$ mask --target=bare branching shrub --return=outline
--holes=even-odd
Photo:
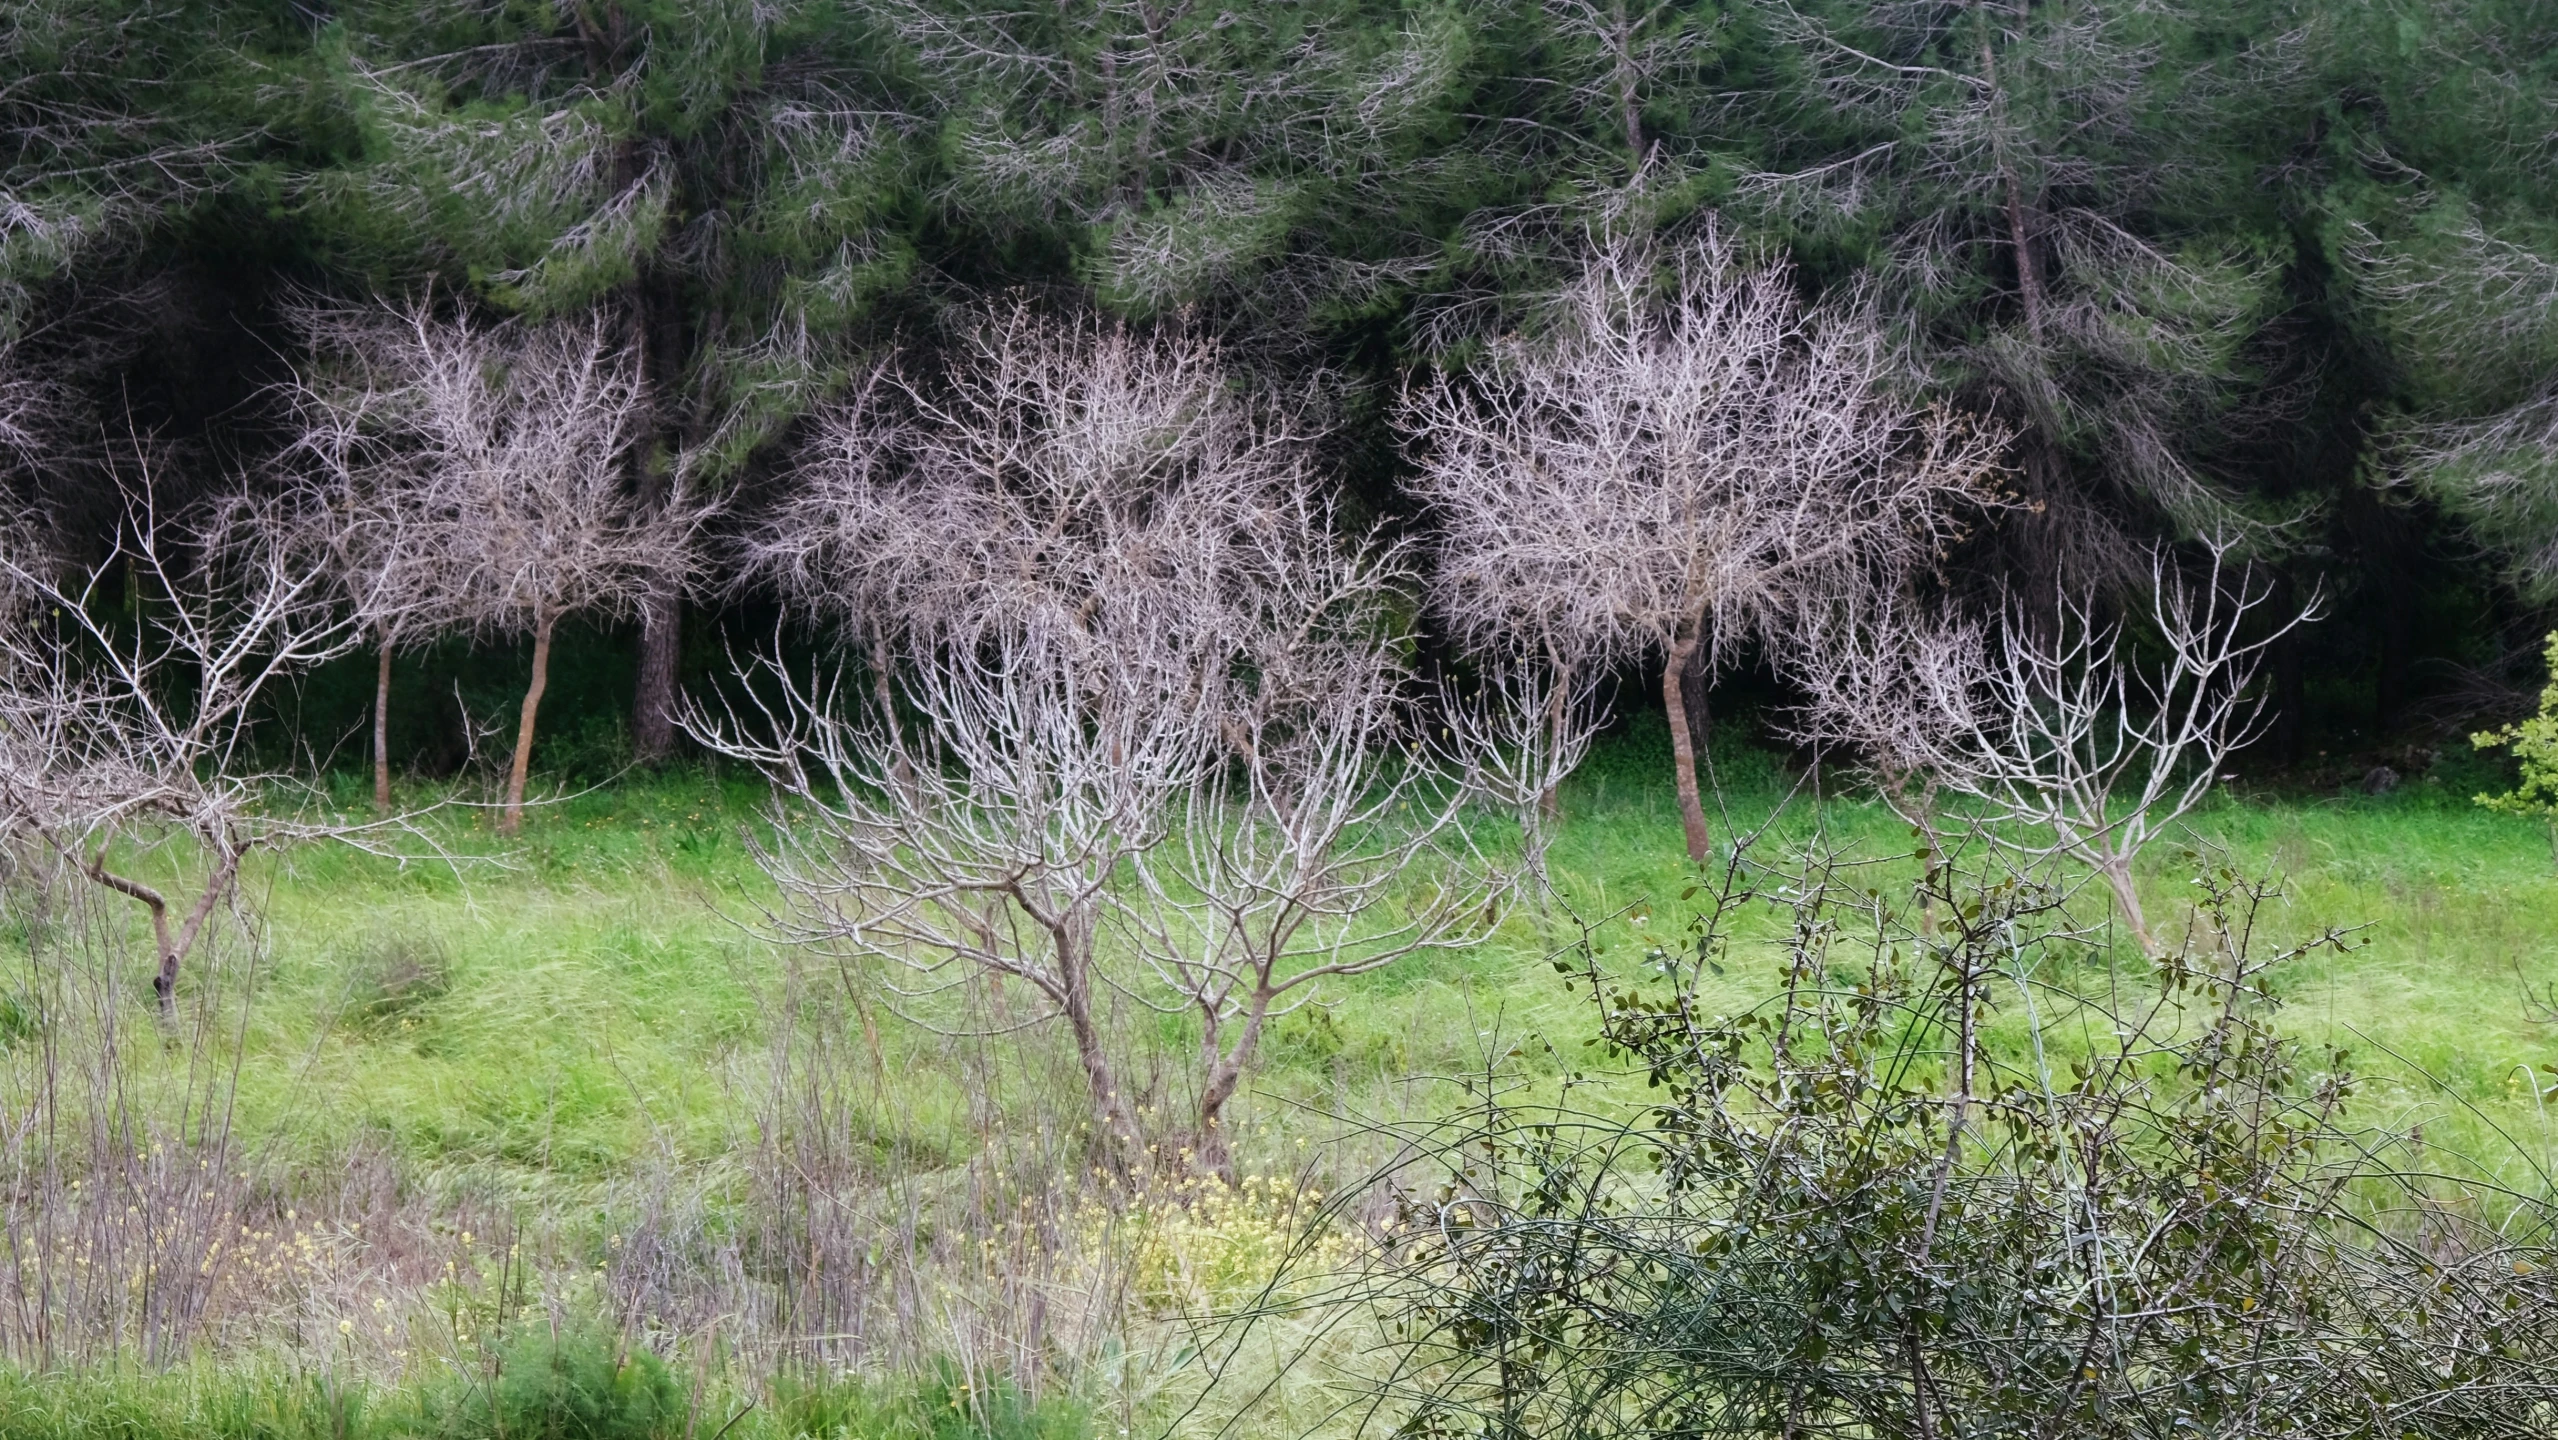
[[[358,638],[355,618],[338,605],[330,584],[266,524],[242,521],[242,508],[224,510],[223,524],[245,524],[248,542],[162,518],[145,483],[116,534],[109,564],[67,580],[22,547],[0,548],[0,576],[21,600],[19,613],[0,624],[0,705],[8,735],[0,747],[0,803],[14,839],[74,863],[91,881],[141,903],[150,914],[157,964],[154,985],[167,1011],[182,962],[231,890],[244,858],[258,849],[327,839],[372,848],[416,831],[404,816],[350,825],[311,802],[309,786],[263,762],[255,735],[270,700],[292,678],[348,649]],[[192,894],[170,897],[135,872],[155,852],[161,864],[203,865]],[[129,620],[105,596],[117,582],[142,601]]]
[[[2349,1117],[2357,1081],[2338,1054],[2307,1052],[2278,1028],[2275,975],[2293,956],[2345,943],[2335,932],[2283,948],[2259,934],[2273,889],[2218,867],[2201,876],[2194,924],[2147,977],[2088,987],[2060,894],[1971,851],[1928,869],[1915,905],[1896,904],[1835,856],[1761,868],[1744,852],[1700,904],[1688,936],[1633,975],[1608,968],[1587,942],[1555,962],[1593,1003],[1598,1052],[1570,1051],[1563,1091],[1487,1078],[1466,1114],[1422,1136],[1362,1299],[1386,1305],[1372,1391],[1402,1434],[1560,1436],[2539,1435],[2558,1420],[2551,1211],[2475,1176],[2435,1177]],[[1713,972],[1772,952],[1782,987],[1737,1017],[1707,1003]]]
[[[2134,883],[2138,856],[2207,798],[2231,757],[2262,733],[2266,697],[2252,685],[2266,651],[2316,612],[2269,613],[2274,588],[2213,549],[2207,569],[2188,585],[2155,556],[2151,606],[2144,628],[2163,653],[2155,667],[2140,664],[2122,621],[2103,619],[2087,597],[2056,596],[2056,622],[2046,625],[2012,605],[1994,628],[1925,620],[1894,606],[1836,621],[1795,665],[1809,695],[1807,738],[1845,742],[1868,757],[1906,817],[1933,834],[1949,818],[2010,851],[2082,862],[2106,884],[2144,954],[2159,948]],[[1940,814],[1933,803],[1941,792],[1970,802],[1959,814]]]
[[[1092,321],[1059,321],[1017,301],[972,321],[955,339],[947,383],[933,384],[886,363],[826,418],[801,468],[802,488],[753,538],[750,558],[796,601],[890,647],[966,645],[997,634],[1070,649],[1088,644],[1098,619],[1132,633],[1150,624],[1213,635],[1229,605],[1248,604],[1302,524],[1289,510],[1307,503],[1314,422],[1301,408],[1238,394],[1213,342],[1182,331],[1152,338]]]
[[[185,1046],[164,1051],[153,1034],[130,1035],[123,923],[103,910],[100,891],[40,861],[13,875],[5,907],[27,948],[6,979],[28,1020],[0,1054],[0,1228],[9,1263],[0,1266],[0,1348],[16,1363],[40,1368],[123,1359],[166,1365],[215,1332],[251,1322],[265,1287],[254,1263],[258,1246],[241,1244],[246,1161],[233,1128],[233,1085],[221,1031],[239,1022],[246,995],[235,987],[203,987],[186,1015]]]
[[[1492,921],[1505,879],[1459,823],[1472,793],[1465,768],[1439,764],[1406,733],[1406,679],[1381,611],[1400,574],[1393,555],[1347,551],[1307,486],[1300,425],[1237,396],[1204,341],[1043,324],[1024,308],[981,323],[944,391],[895,380],[903,418],[882,422],[872,392],[834,422],[801,507],[766,533],[761,553],[800,593],[823,594],[870,636],[874,657],[907,656],[902,698],[890,695],[883,663],[867,723],[847,716],[838,691],[764,665],[757,714],[693,717],[697,739],[762,768],[791,800],[766,860],[785,896],[784,934],[904,966],[910,1000],[994,974],[1027,986],[1069,1031],[1090,1093],[1097,1146],[1112,1167],[1130,1167],[1157,1138],[1191,1149],[1193,1164],[1224,1167],[1223,1113],[1270,1017],[1310,996],[1318,983],[1466,940]],[[1189,1135],[1143,1133],[1105,1011],[1114,995],[1195,1018],[1202,1042]],[[1397,913],[1381,903],[1397,885],[1430,898]]]
[[[1876,318],[1852,304],[1805,311],[1782,267],[1746,268],[1729,243],[1714,235],[1672,255],[1626,243],[1603,244],[1569,293],[1553,336],[1496,340],[1478,373],[1419,388],[1408,397],[1402,422],[1421,466],[1415,488],[1443,525],[1431,599],[1459,637],[1477,648],[1545,659],[1570,671],[1648,655],[1660,662],[1688,852],[1701,862],[1712,852],[1680,680],[1693,663],[1714,666],[1748,643],[1793,634],[1805,610],[1897,586],[1902,576],[1938,557],[1964,509],[1990,497],[2001,438],[1952,415],[1917,408],[1894,391],[1895,363]]]
[[[522,706],[499,829],[510,834],[520,827],[525,782],[556,624],[570,614],[628,615],[658,586],[689,577],[699,511],[680,505],[640,508],[624,486],[627,452],[639,425],[638,359],[599,314],[576,320],[482,324],[412,309],[312,317],[305,327],[337,354],[344,377],[308,389],[303,444],[346,497],[323,493],[311,530],[362,560],[377,546],[405,563],[364,584],[355,597],[368,616],[415,616],[419,625],[457,623],[485,631],[533,636],[532,677]]]

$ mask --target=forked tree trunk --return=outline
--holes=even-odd
[[[106,870],[106,852],[102,848],[85,866],[86,873],[97,883],[144,903],[151,917],[157,961],[153,989],[162,1020],[174,1020],[174,991],[183,958],[190,952],[210,914],[234,881],[241,858],[240,847],[226,840],[217,846],[218,860],[192,910],[174,936],[170,930],[167,900],[153,887]]]
[[[1692,631],[1670,645],[1662,675],[1662,688],[1674,758],[1674,780],[1689,859],[1702,865],[1714,855],[1711,831],[1701,803],[1695,742],[1690,728],[1683,681],[1685,669],[1699,648],[1699,639]]]
[[[512,759],[505,803],[497,828],[500,834],[513,835],[520,832],[524,794],[528,773],[530,752],[535,738],[538,709],[545,690],[554,618],[545,614],[536,619],[531,677],[522,705],[518,735]]]
[[[1260,1032],[1265,1024],[1271,996],[1258,996],[1242,1020],[1241,1033],[1230,1051],[1221,1045],[1220,1028],[1213,1023],[1203,1026],[1202,1056],[1205,1079],[1197,1109],[1197,1130],[1191,1147],[1190,1160],[1193,1173],[1234,1182],[1232,1154],[1225,1127],[1224,1110],[1239,1087],[1242,1074],[1252,1062]]]
[[[387,635],[381,641],[378,660],[373,732],[374,803],[377,814],[388,814],[392,795],[387,751],[387,725],[393,654],[393,644]]]
[[[681,616],[681,598],[671,595],[652,595],[642,606],[639,662],[633,716],[633,748],[636,759],[649,763],[661,762],[673,754]]]
[[[2143,956],[2153,958],[2158,954],[2135,885],[2129,856],[2107,858],[2098,867],[2125,919]]]

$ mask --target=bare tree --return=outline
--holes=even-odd
[[[163,520],[145,475],[105,565],[67,581],[23,541],[0,548],[0,577],[16,605],[0,628],[0,811],[13,836],[62,857],[93,883],[140,902],[150,914],[157,965],[153,984],[166,1014],[181,966],[235,884],[242,861],[255,850],[326,838],[376,849],[394,833],[415,833],[406,816],[350,825],[312,803],[290,803],[309,789],[257,763],[251,735],[277,687],[359,643],[361,621],[339,604],[330,578],[281,540],[281,524],[226,506],[218,523],[245,527],[247,539]],[[205,865],[191,895],[173,897],[139,877],[116,850],[125,841],[144,852],[188,840]],[[133,617],[106,598],[109,585],[141,599]]]
[[[1187,1143],[1193,1164],[1224,1166],[1223,1115],[1271,1014],[1303,1001],[1323,979],[1364,972],[1479,931],[1506,879],[1475,855],[1457,818],[1472,789],[1465,774],[1408,754],[1402,673],[1379,609],[1401,572],[1395,556],[1345,548],[1307,481],[1303,419],[1236,392],[1206,341],[1087,324],[1052,326],[1017,306],[976,324],[948,381],[932,387],[887,371],[832,421],[808,467],[809,491],[758,539],[758,557],[799,594],[823,599],[872,643],[877,683],[866,719],[847,716],[836,685],[801,682],[767,660],[753,710],[690,716],[700,742],[763,767],[802,822],[778,816],[766,862],[784,896],[783,933],[903,966],[909,999],[991,975],[1026,983],[1069,1030],[1089,1087],[1098,1147],[1113,1166],[1132,1167],[1148,1145],[1101,1002],[1112,995],[1195,1016],[1202,1028],[1198,1101]],[[1427,859],[1438,887],[1390,919],[1379,902]],[[890,654],[903,672],[904,725],[886,676]]]
[[[278,537],[260,536],[253,525],[225,526],[227,532],[262,544],[275,539],[304,555],[333,582],[377,651],[372,743],[375,809],[387,815],[391,805],[388,729],[392,663],[397,650],[435,637],[466,619],[469,598],[454,528],[436,484],[434,453],[415,432],[419,398],[401,361],[424,348],[432,317],[424,308],[310,306],[292,315],[316,360],[283,390],[298,431],[285,461],[296,473],[283,504],[259,507],[246,517],[283,527]]]
[[[394,466],[393,476],[349,474],[370,488],[316,532],[358,566],[389,557],[393,570],[367,573],[357,605],[369,615],[438,624],[449,618],[485,631],[532,635],[532,674],[521,708],[499,831],[520,829],[523,797],[556,624],[572,613],[630,614],[655,586],[686,577],[701,511],[672,505],[642,510],[621,484],[639,407],[636,360],[602,316],[542,323],[441,320],[416,305],[380,320],[341,325],[334,338],[356,352],[362,386],[351,396],[307,404],[306,446],[338,463]],[[386,662],[397,632],[379,634]]]
[[[886,363],[824,420],[802,468],[800,493],[752,538],[751,559],[798,600],[899,645],[965,644],[997,632],[1075,645],[1103,611],[1207,629],[1259,572],[1242,554],[1259,512],[1275,518],[1305,479],[1313,424],[1302,408],[1237,393],[1213,341],[1185,331],[1150,337],[1095,320],[1054,320],[1018,300],[968,322],[953,343],[948,382],[934,385]]]
[[[1597,677],[1590,666],[1569,664],[1551,655],[1532,659],[1495,656],[1482,666],[1471,689],[1442,679],[1435,719],[1445,736],[1447,755],[1468,772],[1483,800],[1510,810],[1517,818],[1522,838],[1521,873],[1541,890],[1549,882],[1544,860],[1559,812],[1558,788],[1584,759],[1602,718],[1596,704]]]
[[[2056,625],[2011,604],[1995,627],[1918,621],[1893,607],[1844,620],[1794,668],[1810,696],[1802,731],[1808,739],[1853,744],[1875,764],[1897,809],[1932,834],[1948,819],[1932,805],[1938,789],[1971,803],[1952,819],[2005,848],[2082,862],[2105,883],[2144,953],[2159,953],[2135,884],[2139,853],[2205,800],[2230,757],[2262,733],[2266,699],[2250,685],[2268,648],[2316,614],[2316,602],[2298,614],[2267,613],[2275,585],[2230,564],[2227,547],[2214,546],[2205,572],[2188,585],[2155,554],[2149,628],[2166,654],[2154,671],[2136,665],[2121,621],[2104,619],[2086,596],[2058,595]],[[1914,777],[1926,787],[1914,804],[1906,782]]]
[[[1850,593],[1895,588],[1899,576],[1939,556],[1965,505],[1991,497],[2001,438],[1952,414],[1918,408],[1894,391],[1895,366],[1873,317],[1854,305],[1804,311],[1781,267],[1750,269],[1714,233],[1670,256],[1624,242],[1603,243],[1565,300],[1557,332],[1543,343],[1513,336],[1494,343],[1481,374],[1424,386],[1408,396],[1403,420],[1421,467],[1414,487],[1441,519],[1443,539],[1431,597],[1461,639],[1481,648],[1549,654],[1596,666],[1644,654],[1658,658],[1674,751],[1677,795],[1691,858],[1712,854],[1681,678],[1693,662],[1712,668],[1746,641],[1784,635],[1804,611]]]
[[[1486,733],[1458,732],[1432,756],[1415,746],[1407,675],[1379,612],[1402,576],[1390,556],[1343,554],[1309,524],[1267,559],[1270,576],[1238,640],[1218,722],[1226,750],[1184,793],[1174,843],[1140,858],[1134,887],[1113,916],[1127,950],[1147,967],[1155,1004],[1188,1012],[1200,1028],[1191,1164],[1232,1178],[1225,1113],[1270,1021],[1313,999],[1324,982],[1376,971],[1419,953],[1473,946],[1495,925],[1515,871],[1483,852],[1464,824],[1489,772],[1525,771],[1519,750],[1496,743],[1520,730],[1542,736],[1547,716],[1534,710],[1506,729],[1483,708]]]

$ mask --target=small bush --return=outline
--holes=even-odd
[[[344,1014],[351,1023],[378,1028],[409,1017],[449,992],[452,978],[450,957],[439,943],[428,937],[395,935],[359,959],[350,976]]]
[[[422,1433],[437,1440],[663,1440],[683,1433],[689,1414],[683,1385],[657,1356],[593,1331],[534,1329],[498,1350],[493,1375],[477,1377],[424,1404]]]
[[[2479,805],[2511,813],[2543,816],[2552,822],[2554,836],[2558,836],[2558,631],[2548,637],[2547,664],[2551,683],[2543,690],[2537,714],[2499,730],[2474,734],[2473,743],[2478,749],[2509,748],[2520,769],[2520,782],[2513,790],[2500,794],[2481,793],[2474,798]]]
[[[2029,876],[1935,866],[1906,906],[1832,856],[1759,868],[1743,848],[1677,948],[1656,947],[1639,975],[1608,970],[1586,942],[1554,962],[1591,1003],[1595,1032],[1561,1092],[1478,1081],[1475,1107],[1418,1146],[1433,1159],[1397,1174],[1402,1201],[1369,1296],[1398,1327],[1376,1360],[1407,1440],[1529,1435],[1544,1440],[1799,1437],[2514,1436],[2557,1434],[2558,1207],[2475,1174],[2446,1175],[2455,1158],[2346,1119],[2357,1084],[2340,1053],[2311,1051],[2280,1031],[2271,973],[2294,956],[2347,943],[2333,931],[2271,956],[2258,953],[2272,887],[2207,864],[2186,936],[2149,973],[2073,988],[2085,941],[2056,887]],[[1776,959],[1778,993],[1737,1016],[1716,1005],[1711,978],[1747,956]]]

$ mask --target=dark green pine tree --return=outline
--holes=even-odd
[[[2384,474],[2408,484],[2484,544],[2517,597],[2533,607],[2558,602],[2558,154],[2550,139],[2558,102],[2558,13],[2542,3],[2404,0],[2318,8],[2312,16],[2325,88],[2334,98],[2318,203],[2352,317],[2384,358],[2396,384],[2380,429]]]
[[[2217,535],[2280,551],[2287,512],[2255,498],[2214,460],[2230,427],[2263,421],[2272,322],[2285,312],[2291,247],[2280,206],[2264,191],[2266,112],[2301,103],[2297,60],[2273,21],[2140,0],[1991,0],[1941,5],[1845,0],[1797,6],[1771,0],[1748,13],[1783,76],[1768,122],[1756,131],[1757,169],[1735,178],[1728,210],[1788,244],[1819,274],[1875,285],[1939,385],[1995,411],[2020,429],[2025,506],[2005,526],[2026,585],[2145,581],[2144,538]]]
[[[45,462],[36,487],[58,512],[64,487],[93,477],[76,454],[116,424],[82,410],[80,386],[130,352],[130,338],[101,334],[131,316],[106,298],[148,281],[130,276],[153,246],[172,242],[195,220],[253,184],[283,148],[256,94],[267,54],[299,48],[307,32],[290,5],[170,0],[21,0],[0,13],[0,454]]]
[[[954,278],[984,283],[1075,284],[1116,313],[1142,317],[1183,309],[1230,317],[1217,327],[1282,346],[1303,345],[1329,327],[1392,311],[1434,273],[1446,235],[1486,187],[1534,185],[1534,174],[1496,174],[1469,135],[1498,123],[1471,118],[1487,22],[1467,9],[1351,0],[1282,5],[1212,4],[1196,0],[1075,0],[1030,7],[970,0],[889,0],[872,12],[895,38],[908,109],[930,125],[935,158],[928,198],[939,261]]]

